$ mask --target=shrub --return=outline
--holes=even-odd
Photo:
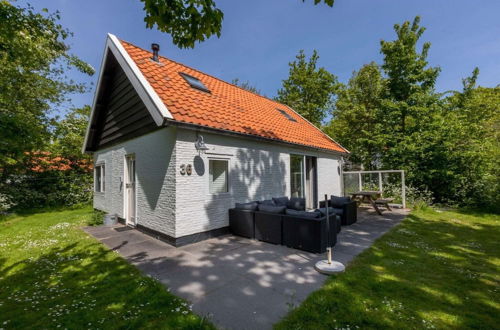
[[[87,223],[87,225],[92,226],[96,226],[101,225],[105,222],[104,221],[105,212],[98,210],[94,210],[91,217],[90,218]]]
[[[5,196],[6,201],[1,205],[10,205],[9,209],[13,208],[18,209],[29,209],[60,206],[70,206],[80,204],[88,204],[92,199],[92,184],[93,180],[91,172],[72,169],[63,171],[59,170],[55,170],[40,172],[29,172],[25,174],[11,176],[8,180],[0,185],[0,187]]]
[[[15,206],[15,203],[12,202],[9,197],[1,193],[0,194],[0,214],[4,214],[5,213],[14,206]]]
[[[406,206],[412,208],[417,209],[421,209],[425,208],[433,203],[433,199],[432,192],[426,189],[420,189],[410,186],[405,186]],[[384,196],[391,197],[395,198],[394,203],[402,203],[402,190],[400,185],[387,184],[389,185],[384,185]]]

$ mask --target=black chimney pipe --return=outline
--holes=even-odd
[[[160,48],[159,44],[153,43],[151,45],[152,52],[153,50],[153,55],[152,60],[156,62],[159,62],[158,51],[159,53]]]

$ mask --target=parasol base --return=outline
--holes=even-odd
[[[337,273],[342,272],[345,270],[345,266],[341,263],[336,261],[333,261],[329,264],[327,260],[320,260],[322,261],[318,261],[315,265],[315,269],[320,273],[328,275]]]

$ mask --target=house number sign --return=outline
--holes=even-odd
[[[192,173],[192,165],[190,164],[184,164],[180,165],[180,174],[183,175],[191,175]]]

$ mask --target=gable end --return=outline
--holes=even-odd
[[[101,84],[94,116],[91,122],[91,128],[86,147],[86,151],[95,151],[110,145],[130,139],[150,132],[158,128],[153,118],[131,83],[121,66],[117,63],[116,59],[112,53],[108,53],[106,61],[105,70]]]

